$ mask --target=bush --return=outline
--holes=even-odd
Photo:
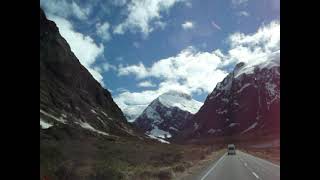
[[[184,165],[181,164],[176,166],[172,169],[176,172],[183,172],[187,169],[186,168]]]
[[[153,178],[151,177],[154,177],[154,174],[152,172],[148,171],[144,171],[135,176],[134,177],[133,179],[145,180],[149,180]]]
[[[113,169],[109,168],[108,168],[101,171],[99,171],[89,179],[98,180],[122,180],[124,179],[124,175],[118,170]]]
[[[206,157],[203,153],[200,157],[200,160],[204,160]]]
[[[161,171],[157,174],[157,175],[160,180],[171,180],[173,176],[173,175],[172,171],[168,170],[163,170]]]

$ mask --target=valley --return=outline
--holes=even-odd
[[[203,102],[196,100],[189,93],[173,88],[159,95],[147,105],[143,105],[121,109],[115,101],[111,91],[100,83],[93,77],[92,72],[81,63],[60,31],[55,22],[48,19],[44,11],[40,7],[40,179],[49,180],[57,179],[62,180],[169,180],[209,179],[220,179],[225,176],[233,178],[245,179],[250,175],[242,165],[238,158],[245,160],[251,165],[259,164],[260,169],[254,170],[269,178],[279,177],[278,168],[271,167],[257,157],[270,161],[280,167],[280,50],[269,53],[265,60],[254,63],[237,63],[224,79],[216,85]],[[233,157],[225,157],[228,144],[234,144],[239,153]],[[235,169],[234,174],[228,174],[226,169]],[[271,175],[263,174],[264,170],[272,172]],[[216,165],[219,173],[212,173]],[[225,164],[219,164],[220,159],[225,159]],[[250,179],[260,179],[255,177],[251,173]]]

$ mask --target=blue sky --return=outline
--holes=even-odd
[[[280,50],[280,17],[279,0],[145,0],[115,0],[111,1],[95,0],[88,1],[80,0],[41,0],[40,4],[46,13],[49,19],[55,21],[62,35],[69,43],[73,51],[80,61],[101,84],[111,92],[116,102],[123,110],[129,107],[134,107],[147,104],[161,93],[171,89],[180,90],[192,95],[194,99],[203,102],[208,94],[232,69],[236,63],[241,61],[248,62],[258,57],[266,56],[276,50]]]

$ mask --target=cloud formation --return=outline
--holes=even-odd
[[[110,33],[109,32],[110,24],[107,22],[102,23],[104,24],[98,23],[96,25],[96,32],[99,37],[105,41],[107,41],[111,39]]]
[[[161,20],[162,16],[161,15],[162,12],[169,12],[169,11],[173,6],[179,2],[184,1],[182,0],[151,0],[153,1],[147,0],[132,0],[127,6],[127,15],[126,19],[115,27],[113,33],[118,34],[123,34],[127,31],[136,32],[141,32],[143,35],[148,36],[148,34],[154,30],[154,28],[159,27],[161,28],[164,23]]]
[[[248,0],[232,0],[231,2],[233,6],[235,6],[246,5],[248,2]]]
[[[191,21],[187,21],[185,22],[181,25],[184,30],[185,28],[185,30],[194,28],[194,23]]]
[[[70,17],[72,16],[80,20],[86,20],[91,11],[91,8],[89,7],[80,7],[77,3],[73,1],[71,2],[64,0],[40,0],[40,5],[47,11],[45,12],[53,15],[58,16],[65,18]]]
[[[241,11],[236,14],[239,16],[247,17],[251,15],[246,11]]]
[[[150,81],[143,81],[139,83],[138,86],[141,87],[155,87],[157,86]]]
[[[261,26],[258,31],[252,34],[235,33],[229,36],[228,40],[229,48],[225,54],[221,49],[217,49],[211,52],[203,52],[198,50],[193,47],[189,47],[183,50],[175,56],[162,59],[156,61],[149,67],[147,67],[142,63],[126,66],[122,65],[118,67],[118,75],[121,76],[134,75],[139,80],[150,78],[155,78],[161,81],[159,82],[157,90],[145,90],[138,92],[133,92],[127,91],[119,93],[115,98],[115,102],[119,105],[121,109],[135,109],[135,107],[144,107],[161,94],[169,90],[176,90],[184,92],[188,94],[199,93],[209,93],[213,90],[217,83],[223,80],[223,79],[228,73],[227,67],[232,67],[239,62],[243,62],[254,65],[255,64],[267,60],[268,55],[280,50],[280,25],[279,21],[274,21],[269,24]]]

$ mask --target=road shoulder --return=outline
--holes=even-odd
[[[216,151],[206,157],[204,160],[200,161],[186,171],[176,176],[175,180],[192,180],[200,178],[206,174],[212,167],[212,165],[218,161],[226,152],[226,149],[221,149],[223,150]]]

